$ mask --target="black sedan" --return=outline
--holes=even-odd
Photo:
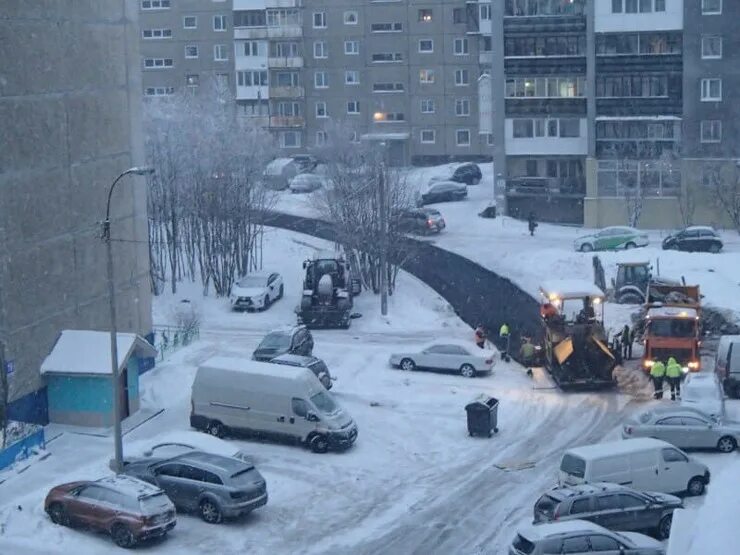
[[[482,173],[478,165],[474,163],[464,163],[456,168],[450,180],[471,185],[476,185],[482,180]]]
[[[706,252],[717,253],[721,251],[723,247],[723,242],[717,233],[713,228],[702,226],[692,226],[682,230],[665,238],[662,243],[663,250],[676,250],[694,252]]]
[[[437,181],[429,184],[427,188],[421,193],[420,200],[420,204],[422,205],[440,202],[461,200],[467,197],[467,185],[453,181]]]

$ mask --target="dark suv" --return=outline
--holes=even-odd
[[[713,228],[705,226],[693,226],[684,229],[674,234],[667,236],[662,243],[663,250],[676,250],[694,252],[706,252],[717,253],[721,251],[723,247],[723,242],[717,233]]]
[[[258,361],[267,362],[280,355],[287,353],[306,356],[311,356],[314,344],[312,334],[305,325],[297,325],[271,331],[262,340],[253,354],[252,359]]]
[[[582,519],[593,522],[611,530],[643,532],[653,535],[662,540],[669,537],[673,511],[684,506],[679,498],[667,494],[648,492],[639,492],[624,486],[608,483],[594,483],[553,489],[540,497],[534,508],[534,523]]]
[[[482,180],[482,174],[478,165],[474,163],[464,163],[456,168],[451,178],[451,180],[470,185],[476,185]]]

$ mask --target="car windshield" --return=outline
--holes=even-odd
[[[153,515],[169,510],[171,502],[164,492],[156,493],[156,494],[140,498],[139,500],[141,508],[143,514],[148,515]]]
[[[237,282],[238,286],[243,288],[264,287],[267,283],[267,277],[263,276],[249,276],[243,278]]]
[[[693,337],[695,334],[696,321],[694,319],[687,318],[683,319],[654,319],[649,322],[649,334],[658,337],[671,337],[682,338]]]
[[[330,395],[325,392],[321,392],[311,397],[311,401],[317,409],[326,414],[333,414],[339,410],[338,406]]]
[[[565,473],[576,477],[583,478],[585,471],[585,461],[582,459],[573,455],[565,454],[561,463],[560,470]]]
[[[263,339],[258,348],[274,349],[287,348],[290,346],[290,337],[284,333],[280,332],[274,332],[269,334]]]

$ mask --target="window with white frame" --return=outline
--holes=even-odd
[[[197,16],[184,16],[183,19],[183,28],[186,29],[196,29],[197,27]]]
[[[228,50],[227,45],[222,44],[214,45],[214,61],[226,61],[229,59],[228,54]]]
[[[701,7],[703,15],[713,15],[722,13],[722,0],[701,0]]]
[[[253,13],[252,23],[261,23],[260,25],[246,25],[249,26],[263,26],[266,22],[267,27],[275,27],[294,26],[302,24],[302,19],[301,12],[295,8],[278,8],[274,9],[268,9],[265,13],[265,23],[262,23],[258,14],[262,13],[258,10],[254,10],[241,13],[242,22],[244,22],[245,14]],[[249,23],[250,19],[246,17],[246,22]]]
[[[434,83],[435,79],[435,73],[433,69],[421,69],[419,72],[419,79],[420,83],[425,84]]]
[[[328,52],[327,45],[325,41],[314,41],[313,46],[313,57],[316,59],[321,59],[328,58]]]
[[[470,100],[466,98],[460,98],[455,100],[455,112],[456,116],[463,117],[470,115]]]
[[[250,57],[259,55],[259,42],[254,40],[244,41],[244,56]]]
[[[266,70],[246,70],[246,71],[237,71],[237,86],[268,86],[268,74]]]
[[[359,55],[359,40],[345,40],[344,43],[344,51],[345,55]]]
[[[213,30],[219,32],[223,32],[227,30],[227,16],[223,15],[213,15]]]
[[[290,41],[288,42],[270,42],[270,56],[283,58],[290,57],[296,57],[301,56],[301,43],[294,41]]]
[[[436,131],[433,129],[421,129],[420,132],[420,142],[424,144],[434,144],[436,141]]]
[[[701,80],[701,101],[722,101],[722,79],[718,78],[707,78]]]
[[[172,38],[172,30],[165,28],[158,29],[146,29],[142,30],[142,38],[147,40],[151,40],[166,39]]]
[[[454,38],[454,54],[459,56],[464,55],[469,55],[469,46],[467,38]]]
[[[170,0],[141,0],[141,10],[159,10],[168,9],[172,6]]]
[[[404,92],[404,84],[401,82],[381,82],[377,83],[373,83],[373,93],[395,93]]]
[[[469,71],[466,69],[456,69],[455,72],[455,86],[465,86],[469,85]]]
[[[371,63],[386,63],[403,62],[403,53],[399,52],[383,52],[381,53],[376,53],[372,54],[371,59]]]
[[[611,0],[611,9],[612,13],[640,13],[661,12],[665,12],[666,0]]]
[[[513,138],[576,138],[580,136],[580,120],[576,118],[514,118],[512,124]]]
[[[505,83],[505,97],[510,98],[528,98],[581,97],[585,96],[586,81],[585,77],[536,77],[519,77],[507,79]],[[600,84],[606,77],[597,77],[597,96],[599,96]],[[649,81],[650,76],[644,78]],[[631,80],[631,75],[626,77]],[[667,77],[663,76],[664,82]]]
[[[313,28],[327,28],[326,19],[326,12],[313,12]]]
[[[300,132],[296,131],[282,131],[279,135],[279,143],[281,148],[301,148],[301,136]]]
[[[199,47],[196,45],[186,45],[185,48],[185,54],[184,54],[186,59],[197,59],[199,56]]]
[[[358,19],[359,19],[357,11],[351,10],[353,11],[345,11],[343,19],[345,25],[354,25],[358,24]]]
[[[433,39],[420,39],[418,42],[418,51],[421,53],[433,53],[434,49],[433,44]]]
[[[374,121],[379,123],[390,122],[401,122],[405,121],[405,117],[404,113],[400,112],[376,112],[374,115]]]
[[[722,37],[718,35],[702,35],[702,59],[718,59],[722,58]]]
[[[356,100],[351,100],[347,102],[347,114],[350,115],[356,115],[360,114],[360,101]]]
[[[420,100],[420,112],[426,114],[430,114],[435,113],[435,103],[434,99],[429,98],[425,98]]]
[[[301,110],[301,104],[297,102],[286,101],[282,101],[277,103],[276,110],[276,115],[283,117],[299,117],[302,115]]]
[[[403,24],[399,22],[394,22],[392,23],[377,23],[371,24],[371,32],[375,33],[398,32],[403,32]]]
[[[494,145],[493,134],[491,133],[484,133],[485,137],[486,145],[488,146],[492,146]]]
[[[345,73],[345,85],[358,85],[360,82],[360,74],[358,70],[346,70]]]
[[[491,14],[491,4],[479,4],[479,16],[481,21],[490,20],[492,19]]]
[[[322,71],[318,71],[314,73],[314,87],[318,89],[319,88],[328,88],[329,84],[328,83],[328,76],[326,72]]]
[[[317,118],[327,118],[328,114],[326,102],[320,101],[315,103],[315,114]]]
[[[323,130],[320,130],[316,132],[316,144],[317,146],[321,146],[325,145],[328,141],[328,136],[327,132]]]
[[[457,129],[456,132],[456,146],[470,146],[470,131],[467,129]]]
[[[722,136],[722,122],[719,120],[702,120],[700,123],[700,134],[702,143],[716,143],[721,142]]]
[[[144,96],[168,96],[173,95],[175,91],[175,87],[146,87],[144,90]]]
[[[157,69],[170,68],[174,66],[173,59],[167,58],[144,58],[144,69]]]

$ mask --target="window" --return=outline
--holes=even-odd
[[[381,23],[371,24],[371,32],[377,33],[390,32],[403,32],[403,24],[399,22],[394,23]]]
[[[651,12],[652,10],[652,4],[653,0],[639,0],[639,9],[640,13],[644,13]]]
[[[268,76],[267,71],[263,70],[262,71],[257,70],[253,71],[237,71],[237,86],[268,86]]]
[[[418,12],[418,21],[421,22],[431,22],[432,20],[432,16],[433,12],[432,9],[419,9]]]
[[[244,41],[244,56],[259,56],[259,43],[256,41]]]
[[[328,77],[326,72],[322,71],[319,71],[314,73],[314,88],[328,88]]]
[[[580,136],[580,121],[577,119],[559,119],[559,129],[560,133],[559,136],[565,138],[575,138]]]
[[[655,0],[655,7],[654,11],[657,12],[665,12],[665,8],[666,0]]]
[[[234,28],[249,27],[262,27],[266,26],[266,13],[264,9],[260,10],[252,10],[234,11]]]
[[[291,403],[294,414],[300,417],[306,417],[308,413],[308,405],[306,401],[302,399],[297,398],[293,398]]]
[[[600,535],[591,535],[590,537],[591,551],[598,552],[602,552],[619,553],[622,546],[618,541],[608,536]]]
[[[491,4],[479,4],[479,17],[481,21],[490,20],[492,19],[491,14]]]
[[[722,37],[717,35],[702,35],[702,59],[717,59],[722,58]]]
[[[465,12],[465,8],[454,8],[453,11],[453,23],[456,24],[466,23]]]
[[[360,102],[356,100],[352,100],[347,102],[347,114],[354,115],[360,114]]]
[[[494,143],[493,138],[493,134],[491,133],[486,133],[484,134],[486,137],[486,145],[489,146],[493,146]]]
[[[470,115],[470,100],[466,98],[456,99],[455,104],[455,112],[456,116],[460,116],[461,117]]]
[[[468,38],[455,38],[454,41],[454,55],[468,55],[469,53]]]
[[[434,70],[428,69],[421,69],[419,72],[419,78],[420,82],[425,84],[434,83],[435,77]]]
[[[623,509],[631,509],[640,507],[644,507],[645,503],[640,499],[632,495],[626,494],[617,495],[618,499],[619,507]]]
[[[358,70],[346,70],[345,73],[345,85],[358,85],[360,82],[360,74]]]
[[[638,11],[638,0],[625,0],[625,12],[628,13],[637,13]]]
[[[701,101],[722,101],[722,80],[718,78],[707,78],[701,80]]]
[[[644,74],[640,75],[602,76],[597,76],[596,83],[596,97],[666,97],[668,89],[668,77],[664,74]]]
[[[276,86],[283,87],[296,87],[300,85],[300,73],[293,71],[283,71],[275,73],[275,82]]]
[[[432,53],[434,49],[433,46],[433,39],[420,39],[418,42],[418,51],[421,53]]]
[[[620,503],[618,495],[613,494],[602,496],[597,498],[597,510],[601,511],[614,510],[620,508]]]
[[[668,448],[663,448],[662,451],[663,460],[666,462],[688,462],[688,458],[676,449]]]
[[[283,101],[277,103],[277,115],[284,117],[296,117],[301,116],[301,105],[297,102],[287,102]]]
[[[185,58],[190,59],[195,59],[199,57],[199,49],[197,45],[186,45],[185,48]]]
[[[328,117],[326,102],[321,101],[316,103],[315,108],[315,113],[317,118],[324,118]]]
[[[199,86],[199,75],[197,74],[189,74],[187,75],[186,76],[186,84],[189,88],[190,87],[194,88]]]
[[[142,0],[141,5],[141,10],[150,10],[169,9],[171,4],[170,0]]]
[[[213,15],[213,31],[226,31],[226,15]]]
[[[348,40],[344,42],[344,51],[345,55],[359,55],[359,40]]]
[[[424,144],[432,144],[436,142],[436,131],[432,129],[424,129],[420,131],[420,142]]]
[[[328,51],[327,46],[325,41],[315,41],[313,44],[313,56],[315,59],[328,58]]]
[[[294,131],[284,131],[279,133],[279,143],[281,148],[301,148],[301,136],[300,132]]]
[[[552,35],[538,34],[537,36],[521,37],[514,37],[506,38],[504,42],[504,54],[508,57],[534,57],[557,56],[584,56],[586,51],[586,40],[584,36],[574,35]]]
[[[507,79],[505,85],[505,94],[507,98],[524,97],[540,98],[555,97],[584,97],[586,85],[585,77],[519,77]]]
[[[630,33],[597,35],[596,46],[596,56],[633,55],[655,55],[678,54],[682,53],[682,41],[681,34],[656,32],[658,33]]]
[[[491,52],[492,50],[492,37],[488,36],[483,36],[483,47],[482,47],[484,52]]]
[[[142,32],[142,39],[165,39],[172,38],[172,29],[144,29]]]
[[[343,19],[345,25],[354,25],[358,24],[358,11],[345,11]]]
[[[327,28],[326,19],[326,12],[313,12],[313,28]]]
[[[703,15],[707,15],[722,14],[722,0],[702,0],[701,6]]]
[[[534,124],[532,119],[513,119],[513,138],[529,138],[534,137]]]
[[[701,132],[701,143],[716,143],[721,141],[722,137],[722,122],[719,120],[704,120],[700,122]]]
[[[268,9],[265,14],[266,24],[269,27],[298,26],[302,24],[302,17],[300,11],[296,9],[279,8],[281,9]]]
[[[147,69],[153,69],[170,68],[174,66],[172,59],[166,58],[144,58],[144,67]]]
[[[612,13],[622,13],[622,10],[623,0],[612,0]]]
[[[394,83],[373,83],[373,92],[385,93],[396,92],[404,92],[404,85],[400,82]]]
[[[391,52],[387,53],[377,53],[372,55],[371,59],[373,63],[382,63],[403,62],[403,54],[400,52],[396,52],[394,53]]]
[[[216,44],[218,45],[214,45],[214,61],[228,61],[228,50],[226,45],[220,44]]]
[[[587,497],[586,499],[575,500],[572,504],[570,511],[570,515],[580,514],[591,511],[590,501]]]
[[[467,69],[459,69],[455,71],[455,86],[464,86],[469,85],[469,73]]]
[[[183,28],[186,29],[196,29],[197,27],[197,16],[184,16],[183,19]]]
[[[563,539],[562,547],[560,553],[565,554],[581,554],[590,551],[590,547],[586,536],[582,536],[578,537],[570,537]]]
[[[466,129],[461,129],[456,131],[456,142],[457,146],[470,146],[470,131]]]
[[[572,138],[580,136],[580,120],[576,118],[547,119],[543,118],[514,118],[512,125],[513,138],[536,138],[549,137]]]
[[[316,132],[316,138],[315,143],[317,146],[321,146],[325,145],[328,141],[328,135],[326,131],[322,130]]]
[[[435,103],[433,99],[421,99],[420,104],[420,109],[421,113],[430,114],[435,112]]]
[[[168,96],[174,94],[174,87],[147,87],[144,91],[145,96]]]

